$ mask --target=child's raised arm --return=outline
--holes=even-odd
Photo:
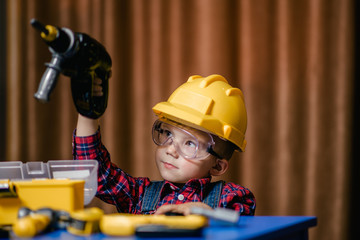
[[[98,119],[94,119],[88,118],[79,114],[78,115],[78,119],[77,123],[76,136],[89,136],[95,134],[98,129],[99,125],[99,123]]]

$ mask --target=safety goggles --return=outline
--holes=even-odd
[[[154,123],[152,130],[152,137],[155,144],[159,146],[169,145],[172,144],[175,148],[178,153],[183,157],[187,159],[203,159],[210,155],[210,154],[218,158],[222,159],[213,149],[215,143],[211,134],[204,132],[200,132],[193,133],[177,125],[162,121],[158,120]]]

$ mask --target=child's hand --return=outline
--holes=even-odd
[[[174,204],[164,205],[158,208],[154,214],[157,215],[164,214],[170,212],[177,213],[185,215],[189,215],[191,212],[191,208],[194,207],[200,207],[208,209],[212,209],[210,206],[204,203],[200,202],[188,202],[190,203],[178,204]]]
[[[103,91],[101,84],[102,84],[102,80],[99,78],[95,78],[93,82],[93,96],[95,96],[99,97],[103,96],[103,92],[102,89]]]

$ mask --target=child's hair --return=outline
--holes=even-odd
[[[221,138],[217,136],[212,134],[213,138],[215,142],[215,152],[216,152],[222,157],[227,160],[230,160],[234,152],[234,151],[239,150],[241,151],[236,145],[229,141]]]

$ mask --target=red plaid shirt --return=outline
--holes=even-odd
[[[99,162],[98,181],[97,197],[108,203],[115,205],[118,211],[128,213],[141,214],[141,207],[145,189],[151,182],[147,177],[133,177],[126,173],[111,162],[109,153],[101,141],[100,131],[91,136],[83,137],[77,137],[74,130],[73,139],[73,157],[80,160],[89,159],[95,159]],[[169,181],[165,181],[157,207],[167,204],[179,204],[189,202],[201,202],[203,198],[203,193],[211,180],[210,178],[205,178],[201,179],[190,179],[181,189]],[[254,215],[256,205],[254,196],[248,189],[230,182],[224,184],[220,198],[219,207],[228,208],[238,211],[243,215]]]

